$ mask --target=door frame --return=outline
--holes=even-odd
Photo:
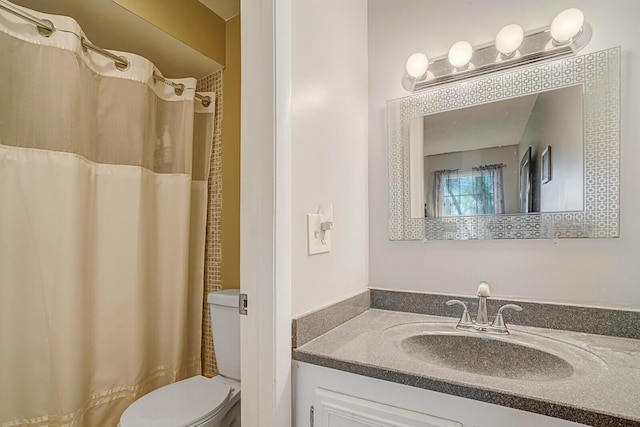
[[[241,184],[240,243],[240,288],[248,297],[248,315],[241,317],[242,425],[248,427],[290,427],[292,416],[291,361],[291,85],[291,0],[241,0]]]

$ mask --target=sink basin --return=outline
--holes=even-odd
[[[421,334],[408,337],[400,341],[400,347],[406,354],[429,363],[461,371],[490,376],[504,378],[527,380],[549,380],[566,378],[572,376],[574,372],[573,366],[560,357],[542,350],[488,335],[441,334]]]

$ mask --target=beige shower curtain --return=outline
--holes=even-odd
[[[129,70],[119,71],[112,60],[80,47],[81,28],[70,18],[28,12],[52,21],[58,29],[50,38],[40,36],[32,24],[0,10],[0,427],[31,425],[115,426],[122,411],[137,397],[157,387],[200,372],[200,342],[208,171],[212,137],[213,106],[206,108],[194,99],[195,79],[174,80],[188,88],[178,96],[170,86],[153,80],[154,65],[133,54],[117,52],[131,61]]]

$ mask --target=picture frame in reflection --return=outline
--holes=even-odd
[[[542,151],[540,164],[541,166],[541,180],[542,184],[546,184],[552,180],[552,167],[551,146],[547,144],[547,147]]]
[[[532,175],[531,171],[532,149],[531,147],[527,147],[521,159],[519,171],[519,181],[520,213],[527,213],[532,211]]]

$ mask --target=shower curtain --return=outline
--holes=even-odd
[[[165,384],[200,373],[200,352],[207,190],[213,123],[213,106],[206,108],[194,98],[195,79],[172,80],[188,88],[179,96],[169,85],[153,80],[153,71],[159,72],[148,60],[130,53],[114,52],[132,62],[128,70],[119,71],[110,59],[81,47],[82,30],[72,18],[38,13],[22,8],[35,16],[52,21],[58,30],[50,37],[40,36],[34,25],[0,10],[0,426],[115,426],[122,411],[139,396]]]

